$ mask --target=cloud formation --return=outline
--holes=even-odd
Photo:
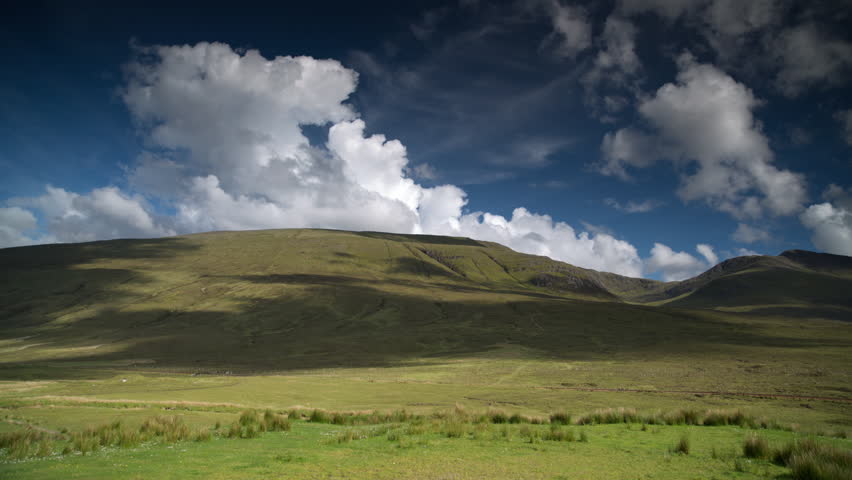
[[[813,231],[812,241],[817,248],[830,253],[852,256],[852,191],[833,184],[823,193],[823,198],[826,202],[809,206],[800,216],[800,220],[805,226]]]
[[[37,221],[34,215],[29,211],[19,207],[0,207],[0,248],[19,246],[37,243],[37,240],[28,236],[27,233],[37,230]]]
[[[697,245],[696,250],[704,259],[703,261],[684,251],[676,252],[666,245],[656,242],[651,250],[651,257],[647,260],[646,269],[649,273],[660,272],[664,281],[677,281],[687,279],[699,274],[717,263],[719,259],[711,246],[704,244]]]
[[[651,199],[649,199],[639,202],[631,200],[623,204],[612,198],[604,198],[604,204],[622,212],[629,213],[647,213],[663,205],[661,202]]]
[[[553,32],[550,42],[556,43],[556,53],[563,57],[574,58],[579,53],[591,46],[592,30],[586,11],[583,7],[562,4],[557,0],[551,0],[545,4],[552,22]]]
[[[727,212],[738,218],[760,217],[766,212],[776,215],[789,215],[800,211],[806,195],[805,182],[801,175],[775,167],[768,141],[751,111],[761,104],[748,88],[712,65],[696,63],[691,55],[685,54],[678,58],[679,71],[676,83],[667,83],[640,103],[639,112],[652,128],[650,134],[631,126],[605,135],[602,145],[604,162],[600,167],[601,173],[629,178],[628,167],[640,168],[646,167],[663,158],[670,160],[683,171],[678,194],[684,201],[703,200],[716,209]]]
[[[739,223],[737,229],[731,236],[732,239],[738,242],[749,244],[757,242],[764,242],[769,240],[770,236],[768,231],[760,229],[744,223]]]
[[[336,61],[290,56],[267,59],[252,49],[241,54],[222,43],[200,43],[193,46],[161,46],[141,49],[137,58],[127,66],[128,84],[121,95],[150,150],[140,155],[136,163],[128,169],[128,192],[111,185],[82,195],[51,186],[39,197],[17,199],[13,208],[3,210],[4,237],[10,242],[26,242],[19,233],[32,228],[36,211],[44,218],[48,232],[58,241],[65,242],[124,237],[151,237],[201,231],[297,227],[309,227],[455,235],[497,241],[522,252],[546,255],[584,267],[641,277],[643,263],[633,245],[607,234],[576,231],[570,226],[518,207],[510,218],[483,212],[466,213],[467,193],[452,184],[426,188],[410,179],[408,154],[402,142],[367,132],[367,126],[346,101],[357,86],[357,74]],[[304,125],[329,126],[326,145],[313,145],[301,130]],[[175,213],[167,215],[154,213],[153,200]]]

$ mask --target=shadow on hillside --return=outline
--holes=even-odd
[[[125,239],[69,244],[54,244],[0,249],[0,269],[27,268],[66,268],[73,265],[87,263],[103,259],[149,259],[174,257],[191,250],[196,250],[200,246],[178,237],[150,239]]]
[[[416,234],[397,234],[378,232],[351,232],[357,235],[374,239],[378,239],[387,241],[420,243],[424,244],[451,245],[482,247],[487,246],[479,242],[469,238],[457,237],[451,237],[430,235]]]
[[[399,257],[394,259],[394,265],[388,272],[394,275],[398,273],[420,275],[429,278],[433,276],[444,277],[458,279],[465,278],[460,275],[449,270],[415,257]]]
[[[643,356],[699,355],[704,349],[726,345],[796,348],[848,346],[842,339],[786,339],[745,323],[732,330],[729,323],[679,311],[623,304],[548,298],[508,301],[499,296],[473,295],[467,300],[448,301],[430,297],[423,289],[398,290],[399,282],[364,284],[365,280],[321,275],[236,276],[273,287],[277,283],[304,286],[303,294],[294,297],[284,289],[273,298],[231,297],[237,311],[204,310],[192,305],[182,309],[116,310],[107,308],[62,327],[40,332],[39,342],[49,342],[54,349],[102,345],[71,356],[50,361],[41,378],[63,378],[73,367],[91,369],[93,376],[105,374],[100,369],[125,369],[252,373],[289,371],[339,367],[395,367],[417,360],[448,356],[484,355],[498,345],[518,345],[558,360],[611,359],[613,355]],[[20,378],[16,371],[36,368],[30,363],[12,361],[0,365],[0,376]]]

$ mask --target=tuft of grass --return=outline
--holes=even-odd
[[[463,438],[467,436],[468,430],[468,426],[466,423],[458,421],[449,421],[444,423],[441,427],[441,431],[446,437],[451,438]]]
[[[765,459],[771,457],[771,450],[766,439],[756,434],[752,433],[752,434],[747,435],[743,443],[743,455],[748,458],[752,458]]]
[[[796,480],[852,480],[852,451],[838,448],[817,442],[814,438],[806,438],[789,443],[774,453],[773,461],[778,464],[787,466],[791,471],[792,478]]]
[[[512,424],[529,423],[527,422],[526,422],[524,417],[518,413],[513,413],[508,419],[508,423]]]
[[[494,424],[501,424],[509,422],[509,416],[504,412],[500,410],[490,409],[486,414],[487,419]]]
[[[671,450],[674,453],[686,455],[690,454],[691,447],[691,443],[690,439],[688,435],[684,434],[677,443]]]
[[[576,440],[574,433],[572,430],[561,428],[558,425],[554,424],[548,432],[544,434],[543,439],[550,441],[557,441],[572,442]]]
[[[49,439],[48,435],[41,431],[30,428],[22,431],[16,431],[0,434],[0,449],[6,449],[9,457],[13,459],[21,459],[33,456],[40,456],[41,444]]]
[[[550,423],[555,424],[563,425],[567,425],[571,423],[571,415],[565,412],[557,412],[550,415]]]
[[[309,416],[308,421],[316,423],[331,423],[332,418],[330,414],[326,411],[317,409],[314,409]]]
[[[602,424],[631,423],[638,423],[641,419],[636,409],[632,408],[622,408],[617,408],[599,409],[592,413],[578,417],[577,424],[581,425]]]

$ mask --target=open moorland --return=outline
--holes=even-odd
[[[501,245],[461,238],[320,230],[275,230],[213,233],[167,238],[0,249],[0,470],[2,478],[849,478],[852,466],[852,310],[852,258],[801,251],[731,259],[690,280],[664,283],[587,270],[545,258],[517,253]]]

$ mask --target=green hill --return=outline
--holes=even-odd
[[[219,232],[149,240],[126,240],[0,249],[0,322],[5,340],[28,338],[28,348],[0,350],[0,359],[10,364],[44,361],[127,362],[188,370],[226,368],[232,370],[265,371],[337,366],[388,365],[415,358],[476,353],[511,346],[558,358],[590,358],[614,352],[625,353],[661,348],[671,351],[693,348],[697,343],[750,340],[744,332],[722,328],[720,321],[689,309],[747,310],[788,308],[832,319],[849,313],[849,258],[789,251],[779,257],[744,257],[731,259],[688,281],[664,283],[587,270],[543,257],[521,254],[498,244],[451,237],[320,230],[273,230],[245,232]]]

